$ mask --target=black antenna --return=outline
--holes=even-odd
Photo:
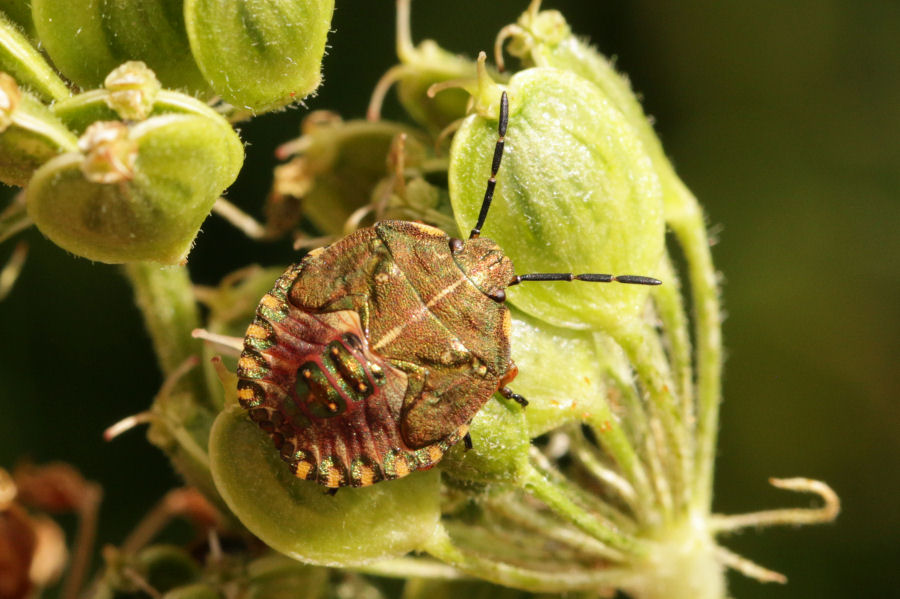
[[[577,280],[591,282],[615,282],[627,284],[652,285],[661,285],[661,281],[652,277],[633,275],[593,274],[589,273],[581,274],[563,273],[536,273],[530,274],[516,275],[513,280],[509,285],[514,285],[528,281],[572,281]]]
[[[498,132],[499,136],[495,146],[490,174],[476,226],[472,229],[469,239],[478,238],[485,222],[493,197],[496,181],[496,176],[501,163],[508,123],[508,101],[507,94],[504,90],[501,96]],[[572,281],[601,282],[605,283],[614,282],[626,284],[651,285],[661,285],[661,281],[652,277],[635,275],[621,275],[586,273],[582,274],[562,273],[534,273],[515,276],[510,286],[529,281]],[[497,299],[502,302],[506,295],[500,295]]]
[[[508,102],[507,93],[502,91],[500,110],[498,131],[499,137],[496,143],[492,163],[491,172],[476,225],[472,230],[469,239],[477,238],[480,234],[482,228],[486,219],[491,203],[496,183],[496,175],[499,169],[502,157],[504,146],[504,139],[507,131],[508,115]]]

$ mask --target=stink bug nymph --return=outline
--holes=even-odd
[[[510,357],[510,313],[505,304],[505,288],[527,281],[589,281],[655,285],[661,282],[650,277],[559,273],[515,274],[512,263],[496,243],[479,235],[489,210],[502,157],[508,118],[508,101],[505,91],[500,100],[499,135],[479,217],[467,240],[451,238],[437,228],[407,221],[383,221],[355,232],[332,245],[315,250],[287,270],[263,298],[248,329],[238,367],[238,397],[250,416],[270,437],[295,475],[328,487],[365,486],[434,466],[451,446],[462,440],[470,447],[469,422],[495,392],[526,406],[527,401],[508,387],[518,371]]]

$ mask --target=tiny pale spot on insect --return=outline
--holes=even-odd
[[[373,469],[367,466],[362,466],[360,469],[360,480],[361,486],[367,486],[373,484],[374,480],[374,473]]]
[[[267,294],[262,298],[261,303],[267,307],[273,309],[281,307],[281,302],[276,298],[271,295]]]
[[[342,481],[342,478],[339,470],[335,467],[331,466],[328,470],[326,478],[327,486],[331,487],[335,487],[339,486]]]
[[[395,466],[397,477],[403,477],[409,474],[409,468],[406,459],[399,456]]]
[[[386,283],[389,279],[390,278],[388,274],[384,273],[379,273],[375,275],[375,280],[380,283]]]
[[[258,369],[259,365],[253,358],[246,356],[242,356],[239,361],[239,367],[243,369],[250,370]]]
[[[247,336],[255,338],[260,339],[264,338],[268,336],[268,332],[265,328],[260,326],[256,324],[251,324],[247,331]]]

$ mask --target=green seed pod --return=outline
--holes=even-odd
[[[69,95],[69,91],[65,84],[51,67],[40,53],[19,29],[4,13],[0,11],[0,69],[10,74],[24,87],[46,102],[62,99]]]
[[[83,88],[88,89],[100,86],[108,73],[122,63],[129,60],[142,60],[153,69],[165,86],[173,88],[183,88],[192,93],[209,94],[209,89],[192,56],[186,34],[181,0],[92,0],[88,2],[71,2],[67,0],[32,0],[32,11],[38,36],[56,67],[67,77]]]
[[[469,431],[472,441],[472,449],[466,450],[464,444],[458,444],[441,462],[441,470],[458,480],[485,483],[495,482],[516,483],[527,467],[530,442],[525,413],[521,406],[502,400],[488,401],[471,422]]]
[[[302,212],[322,233],[339,235],[344,233],[346,223],[356,211],[366,204],[377,184],[388,174],[389,157],[396,137],[405,133],[406,139],[403,150],[404,162],[409,166],[420,165],[425,155],[426,143],[416,131],[406,126],[385,121],[373,122],[358,120],[344,121],[332,113],[314,112],[304,120],[302,137],[282,147],[289,150],[296,148],[297,155],[289,162],[276,168],[273,189],[267,201],[267,221],[273,237],[294,227],[299,219],[301,211],[299,204],[302,198]]]
[[[602,378],[604,356],[597,353],[592,332],[553,327],[512,308],[513,320],[511,340],[512,358],[519,368],[519,373],[514,382],[516,390],[528,398],[529,404],[525,412],[529,436],[533,438],[557,428],[568,422],[585,422],[604,412],[606,407],[602,399],[606,395]]]
[[[616,71],[614,64],[583,39],[573,35],[563,15],[555,10],[539,11],[540,1],[535,0],[521,16],[516,24],[505,28],[497,40],[497,54],[500,61],[503,42],[509,37],[508,52],[520,59],[524,67],[545,66],[573,72],[593,83],[625,117],[633,127],[653,162],[663,188],[667,214],[680,209],[681,203],[678,199],[683,187],[666,156],[661,144],[631,87],[628,77]]]
[[[43,234],[68,251],[100,262],[117,263],[149,260],[167,264],[183,263],[199,228],[218,196],[236,178],[242,146],[239,138],[220,116],[217,121],[206,117],[170,114],[155,117],[127,126],[119,122],[100,122],[90,126],[79,141],[80,152],[72,152],[55,158],[36,171],[28,187],[28,213]]]
[[[598,273],[654,275],[664,253],[664,229],[660,183],[635,129],[594,84],[572,73],[550,68],[535,68],[516,73],[507,86],[510,109],[506,148],[489,217],[482,233],[497,242],[510,257],[518,273]],[[507,290],[511,302],[524,311],[557,326],[614,330],[624,321],[639,316],[649,291],[646,287],[619,285],[603,286],[560,282],[556,283],[526,283]],[[475,113],[466,119],[453,139],[448,185],[460,230],[468,230],[477,222],[497,136],[497,119],[500,90],[484,76],[476,94]]]
[[[317,88],[321,80],[321,64],[334,7],[334,0],[259,0],[252,2],[241,0],[184,0],[185,22],[192,52],[204,75],[214,90],[233,105],[258,112],[269,111],[301,100]]]
[[[50,111],[46,106],[26,92],[19,89],[14,79],[5,73],[0,73],[0,161],[0,181],[9,185],[25,186],[36,169],[52,158],[64,152],[71,152],[77,150],[77,138]]]
[[[213,427],[210,439],[210,465],[218,490],[232,511],[250,531],[271,547],[291,557],[309,563],[336,566],[356,565],[391,557],[398,557],[418,548],[431,536],[439,520],[440,475],[437,469],[389,482],[358,489],[342,489],[334,496],[325,495],[319,485],[295,477],[272,447],[271,439],[235,404],[220,413]]]
[[[532,2],[531,6],[520,17],[516,25],[506,28],[511,39],[507,50],[522,61],[524,67],[545,66],[573,72],[597,85],[613,105],[618,109],[639,129],[637,120],[645,123],[646,119],[626,77],[617,73],[612,63],[584,40],[573,35],[569,26],[562,14],[555,10],[539,11],[539,2]],[[498,47],[506,39],[505,34],[498,38]]]

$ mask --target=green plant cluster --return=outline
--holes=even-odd
[[[301,100],[316,88],[333,6],[331,0],[96,0],[87,9],[52,0],[6,3],[0,24],[0,180],[25,190],[0,216],[0,241],[33,223],[50,241],[81,257],[125,265],[167,381],[149,409],[124,425],[149,422],[149,440],[165,452],[184,479],[219,515],[203,557],[145,539],[106,553],[107,569],[90,588],[90,597],[341,597],[521,596],[541,592],[598,598],[618,589],[640,598],[724,598],[727,567],[767,582],[783,578],[719,546],[716,536],[745,526],[823,521],[836,516],[837,500],[827,486],[804,479],[772,480],[780,488],[818,494],[826,503],[820,510],[783,510],[725,517],[710,512],[722,358],[718,289],[701,207],[674,172],[627,81],[555,11],[541,11],[537,0],[498,36],[493,70],[483,53],[476,61],[449,53],[430,39],[414,47],[409,29],[409,0],[398,1],[397,64],[375,87],[367,120],[347,120],[323,111],[308,115],[301,138],[285,144],[261,225],[219,197],[241,170],[245,150],[231,123]],[[256,239],[273,239],[293,232],[299,246],[324,243],[385,217],[422,221],[458,236],[475,225],[491,168],[502,92],[509,97],[509,128],[494,201],[483,235],[497,241],[521,272],[642,274],[663,280],[659,287],[573,283],[522,284],[508,292],[513,314],[512,356],[521,371],[513,387],[530,401],[527,409],[498,397],[471,421],[472,450],[457,445],[436,468],[393,481],[327,495],[315,483],[294,479],[268,438],[237,404],[234,370],[243,332],[280,269],[244,268],[214,288],[194,287],[182,265],[206,216],[213,210]],[[379,120],[380,104],[393,84],[412,125]],[[518,61],[515,72],[505,72],[506,52]]]
[[[153,261],[165,264],[183,264],[200,227],[219,195],[235,180],[243,162],[243,144],[225,117],[269,111],[301,100],[319,86],[322,56],[333,10],[332,1],[203,2],[162,0],[149,2],[99,1],[86,5],[37,0],[0,14],[0,69],[7,74],[0,81],[0,144],[5,158],[0,166],[0,182],[25,187],[27,197],[21,208],[45,236],[68,251],[95,261],[118,263]]]

